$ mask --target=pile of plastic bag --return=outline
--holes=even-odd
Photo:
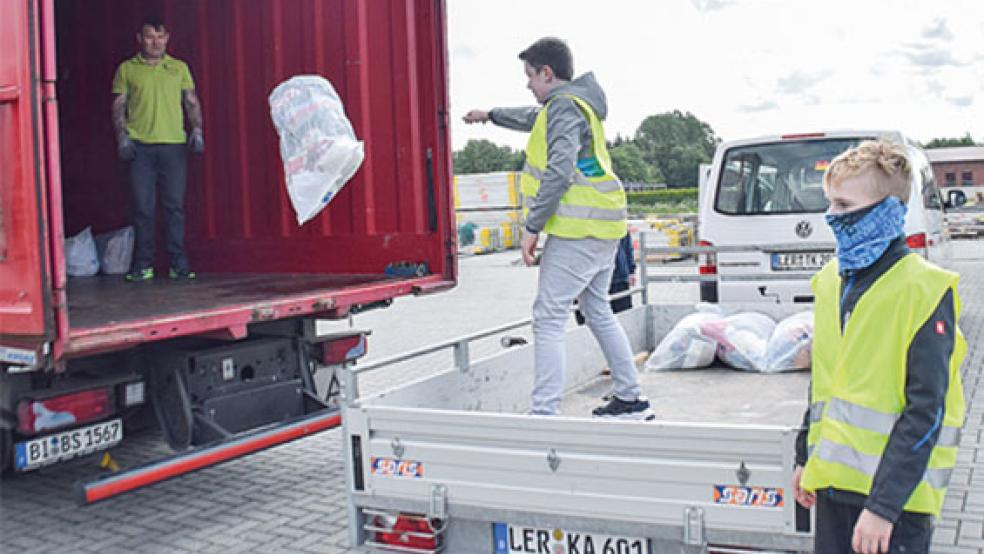
[[[278,85],[268,97],[272,119],[280,139],[280,150],[285,172],[288,193],[300,226],[317,215],[330,201],[359,168],[364,158],[363,143],[357,139],[338,95],[329,81],[320,76],[306,75],[294,77]]]
[[[813,331],[813,313],[808,311],[795,314],[784,319],[777,324],[770,316],[755,312],[743,312],[730,315],[723,314],[718,306],[699,303],[696,312],[685,317],[664,337],[646,363],[646,369],[652,371],[709,367],[717,357],[728,366],[739,370],[770,373],[806,369],[810,368]]]
[[[134,228],[130,226],[114,231],[94,236],[90,227],[86,227],[83,231],[65,240],[66,271],[69,276],[76,277],[84,277],[93,276],[101,271],[105,274],[122,274],[127,272],[131,262],[135,240]]]

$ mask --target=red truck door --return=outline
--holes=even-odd
[[[5,351],[3,347],[19,344],[22,339],[32,342],[39,341],[49,327],[51,316],[44,244],[46,213],[44,195],[41,117],[34,76],[38,58],[37,45],[37,14],[34,1],[0,1],[0,78],[0,355]]]

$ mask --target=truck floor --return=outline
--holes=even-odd
[[[750,424],[793,426],[800,424],[806,409],[810,374],[806,371],[771,374],[745,372],[717,366],[705,369],[655,372],[640,371],[639,376],[643,394],[648,397],[657,419],[666,421]],[[591,411],[603,403],[602,398],[610,392],[612,384],[609,376],[601,376],[564,396],[562,410],[564,415],[577,416],[590,415]]]
[[[328,293],[348,288],[354,288],[396,279],[380,275],[334,275],[268,274],[199,274],[196,280],[171,280],[164,274],[149,282],[131,283],[124,281],[122,276],[100,276],[69,279],[68,290],[69,317],[72,329],[91,329],[125,322],[196,313],[223,307],[245,305],[319,291]]]

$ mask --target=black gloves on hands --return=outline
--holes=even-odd
[[[194,154],[203,154],[205,147],[203,132],[199,127],[198,129],[193,129],[189,134],[187,142],[187,146]]]

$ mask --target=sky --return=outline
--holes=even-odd
[[[526,134],[485,125],[465,125],[460,119],[470,108],[534,105],[518,53],[541,36],[559,36],[572,47],[576,75],[592,70],[607,93],[610,113],[605,125],[608,137],[633,135],[644,117],[673,110],[688,111],[709,124],[722,140],[833,129],[896,129],[923,143],[935,137],[960,137],[969,132],[976,141],[984,141],[984,3],[979,0],[616,0],[590,2],[583,0],[447,0],[453,148],[459,149],[470,139],[484,139],[518,148],[525,146]]]

